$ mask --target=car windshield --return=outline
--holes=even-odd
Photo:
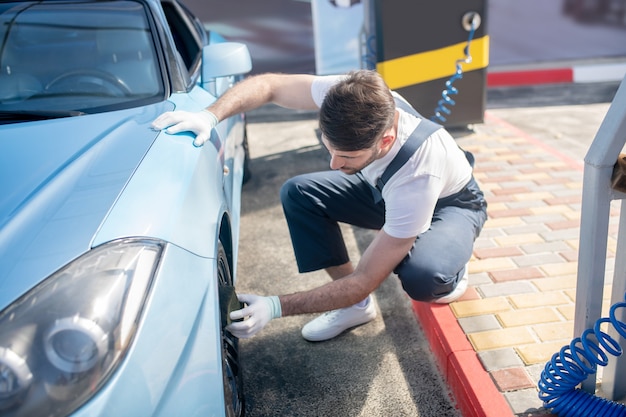
[[[0,116],[6,120],[6,115],[45,114],[71,115],[83,112],[96,112],[106,108],[125,108],[136,104],[138,100],[149,101],[163,96],[164,90],[155,50],[153,37],[143,4],[135,1],[108,1],[86,2],[0,2]]]

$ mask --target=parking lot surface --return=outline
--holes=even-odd
[[[300,328],[316,315],[296,316],[275,320],[254,338],[241,341],[249,416],[458,416],[444,381],[434,363],[428,343],[396,278],[391,277],[375,293],[379,314],[374,321],[326,342],[318,343],[307,342],[300,335]],[[304,172],[328,169],[328,157],[317,136],[317,122],[313,115],[304,115],[302,120],[287,120],[279,113],[271,121],[251,122],[248,127],[251,152],[252,180],[244,186],[238,291],[270,295],[306,290],[322,284],[327,280],[324,272],[298,274],[278,194],[281,184],[289,177]],[[372,232],[345,227],[344,236],[355,261],[372,237]]]

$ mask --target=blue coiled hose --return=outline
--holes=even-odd
[[[442,97],[438,102],[437,106],[434,112],[434,116],[431,117],[431,121],[444,123],[447,120],[445,116],[450,115],[452,110],[448,107],[453,107],[456,103],[450,96],[458,94],[458,89],[452,85],[455,81],[463,77],[463,73],[462,64],[464,63],[468,64],[472,62],[472,57],[470,53],[470,47],[477,24],[472,20],[468,36],[468,40],[464,50],[465,57],[456,61],[456,70],[454,74],[445,84],[445,88],[442,93]]]
[[[538,384],[539,392],[539,397],[543,402],[545,407],[555,414],[561,417],[626,417],[626,406],[590,394],[576,387],[586,379],[588,375],[595,374],[598,365],[605,366],[609,363],[607,352],[614,356],[622,355],[623,350],[616,340],[600,329],[602,324],[607,323],[613,326],[622,337],[626,338],[626,323],[617,319],[616,311],[621,308],[626,309],[626,293],[624,301],[616,303],[610,308],[609,317],[598,319],[592,329],[585,330],[581,336],[574,339],[551,358],[543,370]]]

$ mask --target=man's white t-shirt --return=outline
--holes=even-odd
[[[461,191],[470,180],[472,175],[472,169],[464,153],[445,129],[439,129],[422,144],[415,153],[389,180],[383,189],[382,196],[385,203],[385,221],[383,229],[388,235],[398,238],[414,237],[426,231],[430,226],[437,200]],[[421,120],[420,119],[398,108],[399,116],[397,137],[390,151],[383,157],[373,162],[362,170],[362,175],[373,186]],[[313,81],[311,93],[314,101],[320,107],[329,88],[345,76],[319,76]],[[395,97],[403,99],[398,95],[393,93]]]

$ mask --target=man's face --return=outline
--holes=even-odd
[[[342,151],[335,149],[325,137],[322,137],[322,142],[327,149],[331,157],[330,168],[334,170],[339,170],[347,174],[355,174],[360,171],[378,158],[380,151],[377,145],[371,149],[367,149],[355,151]]]

